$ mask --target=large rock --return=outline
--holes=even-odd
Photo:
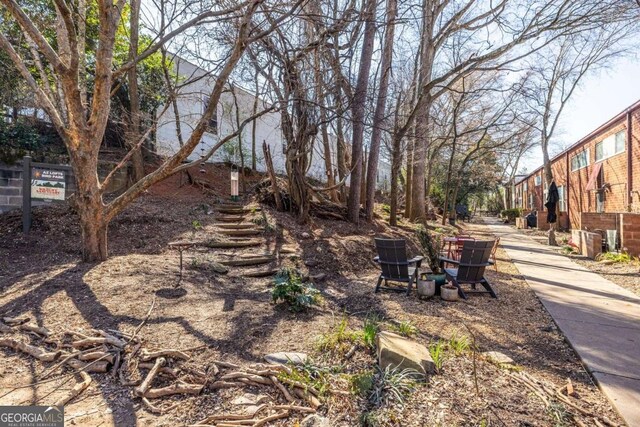
[[[301,365],[305,363],[307,359],[307,355],[305,353],[289,352],[277,352],[279,353],[274,353],[264,356],[264,359],[268,362],[272,364],[276,364],[285,365],[289,363],[296,365]]]
[[[509,356],[503,353],[496,351],[488,351],[481,354],[493,362],[499,364],[514,364],[514,363],[513,359]]]
[[[377,352],[379,364],[381,369],[385,369],[389,365],[403,369],[413,369],[423,374],[435,373],[436,367],[427,348],[422,344],[390,332],[382,331],[377,336]]]
[[[304,418],[300,424],[300,427],[330,427],[329,420],[316,414],[311,414]]]

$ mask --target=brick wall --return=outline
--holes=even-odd
[[[13,209],[16,207],[21,207],[22,201],[22,168],[18,166],[6,166],[0,165],[0,213]]]
[[[621,227],[620,240],[621,246],[633,256],[640,256],[640,214],[624,213],[620,215],[620,229]]]
[[[581,219],[579,228],[583,230],[593,231],[594,230],[614,230],[618,229],[619,218],[617,213],[597,213],[581,212]]]
[[[630,113],[631,120],[632,134],[629,142],[627,140],[627,150],[630,146],[631,154],[630,162],[632,167],[631,186],[631,196],[629,209],[635,213],[640,213],[640,109]]]

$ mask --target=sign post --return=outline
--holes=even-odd
[[[23,157],[23,190],[22,194],[23,206],[23,232],[28,235],[32,221],[31,214],[32,200],[41,200],[49,202],[56,201],[64,201],[66,197],[66,182],[65,171],[72,169],[68,166],[32,162],[30,156]]]
[[[22,197],[22,202],[23,206],[22,210],[23,230],[24,234],[28,234],[30,230],[31,222],[31,188],[30,190],[31,182],[31,157],[26,155],[23,159],[23,172],[22,176],[23,180]]]

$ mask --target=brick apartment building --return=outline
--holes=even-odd
[[[552,159],[552,172],[559,191],[558,224],[562,229],[617,230],[618,246],[625,248],[634,255],[640,254],[640,182],[640,100],[606,122]],[[529,174],[517,176],[507,187],[507,196],[511,206],[521,208],[527,212],[537,209],[539,228],[548,228],[544,206],[547,190],[542,166]]]

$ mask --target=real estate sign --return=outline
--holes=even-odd
[[[57,170],[38,168],[33,168],[31,175],[31,198],[41,200],[65,200],[65,172],[62,170]]]

